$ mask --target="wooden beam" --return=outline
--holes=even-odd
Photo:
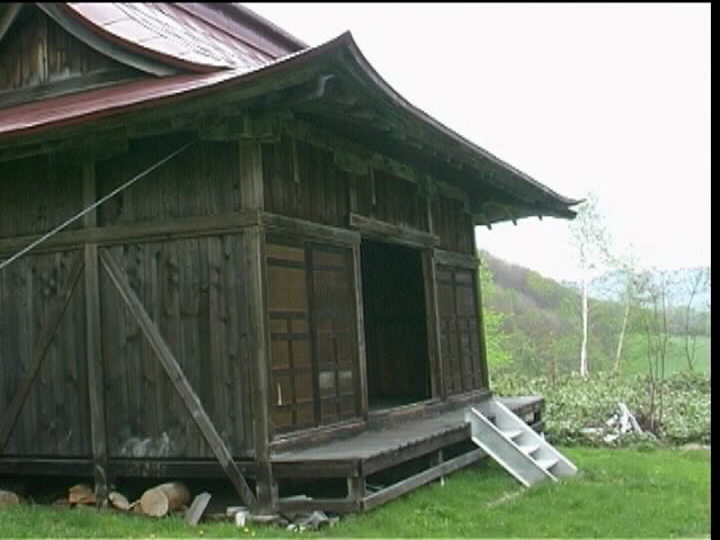
[[[349,218],[349,224],[350,228],[357,230],[364,236],[411,246],[416,247],[432,247],[439,244],[439,239],[437,236],[415,229],[403,226],[396,225],[370,218],[365,217],[358,214],[350,213]]]
[[[34,249],[32,253],[44,253],[81,248],[88,242],[106,246],[136,242],[151,242],[189,238],[198,238],[242,231],[246,227],[260,224],[258,211],[244,210],[239,212],[212,216],[198,216],[182,218],[172,221],[157,221],[115,225],[104,227],[91,227],[79,230],[61,231]],[[40,234],[13,238],[0,239],[0,256],[17,252],[39,238]]]
[[[257,501],[232,457],[231,453],[223,441],[205,410],[200,400],[185,376],[179,364],[137,296],[124,277],[120,268],[107,249],[102,249],[99,254],[102,264],[123,300],[136,320],[140,329],[148,340],[170,380],[177,391],[189,413],[202,433],[204,438],[245,504],[252,509],[257,508]]]
[[[294,120],[290,122],[285,122],[282,126],[282,131],[293,137],[340,155],[336,161],[347,163],[352,159],[354,168],[360,163],[365,163],[382,171],[413,183],[417,183],[418,175],[407,165],[391,158],[370,150],[359,144],[320,129],[307,122],[300,120]]]
[[[56,298],[54,303],[50,308],[50,313],[47,323],[43,329],[36,344],[24,377],[20,383],[8,407],[4,413],[0,427],[0,453],[4,449],[10,434],[17,420],[19,413],[23,406],[43,360],[61,321],[80,276],[83,266],[83,258],[80,254],[74,260],[70,269],[68,280]]]
[[[360,242],[360,236],[357,232],[330,226],[320,224],[300,219],[291,218],[266,212],[262,212],[260,215],[261,224],[268,229],[286,234],[297,235],[321,241],[344,245],[352,245]]]
[[[108,486],[107,469],[108,465],[107,436],[105,418],[105,401],[101,336],[99,277],[97,243],[87,243],[84,248],[85,274],[86,353],[90,415],[91,444],[93,455],[93,471],[95,486],[96,505],[101,508],[107,504]],[[83,164],[83,206],[88,207],[96,202],[95,166],[93,160]],[[83,217],[84,226],[96,226],[96,213],[94,209]]]
[[[362,503],[362,509],[367,510],[384,503],[418,487],[428,483],[435,479],[448,474],[453,471],[469,465],[482,458],[487,454],[481,449],[477,449],[461,455],[424,471],[366,497]]]
[[[474,270],[478,268],[480,262],[477,256],[458,253],[437,249],[435,252],[435,259],[437,263]]]

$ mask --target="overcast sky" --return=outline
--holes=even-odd
[[[619,251],[632,244],[643,265],[669,268],[710,264],[710,4],[246,4],[247,6],[314,47],[350,29],[363,54],[389,84],[405,98],[453,130],[565,196],[581,199],[594,190]],[[505,260],[526,266],[555,279],[570,279],[578,274],[566,220],[532,218],[475,230],[479,245]]]

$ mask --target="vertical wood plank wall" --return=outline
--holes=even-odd
[[[133,70],[99,53],[70,34],[37,8],[26,6],[16,23],[9,30],[3,41],[4,46],[0,52],[0,92],[50,84],[94,73],[113,71],[130,75]]]
[[[174,235],[108,243],[107,247],[172,351],[227,446],[235,456],[252,456],[255,450],[253,436],[253,362],[246,234],[241,231]],[[358,244],[336,242],[298,232],[291,236],[270,232],[262,250],[268,279],[270,399],[274,434],[363,417],[367,407],[360,355],[362,344],[357,308],[363,304],[352,293],[359,284]],[[338,229],[347,229],[350,211],[369,218],[439,236],[441,250],[473,256],[471,220],[460,202],[437,194],[428,196],[413,183],[381,170],[352,175],[336,166],[332,152],[283,135],[277,142],[261,144],[264,211]],[[213,456],[108,277],[101,269],[99,277],[101,339],[109,458],[209,458]],[[85,332],[85,291],[80,280],[3,454],[70,457],[91,455]],[[237,141],[197,143],[97,210],[97,226],[119,228],[205,216],[223,216],[245,209]],[[0,410],[7,408],[29,362],[49,307],[64,281],[76,249],[48,250],[39,249],[0,273]],[[424,279],[438,279],[425,293],[438,298],[437,309],[427,313],[428,326],[439,324],[440,337],[429,336],[434,396],[482,388],[483,378],[478,335],[470,330],[477,320],[470,270],[435,265],[432,249],[423,248]],[[0,163],[0,240],[43,233],[82,208],[82,167],[58,162],[50,155]],[[127,153],[95,164],[97,197],[102,196],[180,146],[180,138],[164,136],[131,141]],[[303,291],[278,289],[297,265]]]

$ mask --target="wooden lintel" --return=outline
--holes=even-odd
[[[107,246],[135,242],[147,242],[166,241],[187,238],[197,238],[242,231],[246,227],[258,224],[260,220],[258,212],[254,210],[242,210],[244,211],[214,216],[200,216],[184,218],[168,222],[149,222],[101,227],[90,227],[80,230],[62,231],[34,249],[32,253],[43,253],[80,248],[86,243],[95,243],[101,246]],[[3,239],[0,239],[0,256],[13,253],[35,241],[40,235],[34,235]]]
[[[135,319],[183,402],[188,412],[200,430],[204,438],[245,504],[252,509],[256,509],[257,501],[231,454],[215,427],[194,390],[187,379],[173,354],[139,299],[126,280],[121,269],[107,249],[102,249],[99,254],[102,264],[120,295]]]
[[[396,225],[365,217],[357,214],[351,213],[349,217],[349,225],[351,229],[355,229],[364,236],[384,240],[389,240],[398,243],[418,247],[433,247],[439,244],[439,237],[425,232],[407,227]]]
[[[473,255],[470,255],[452,252],[444,250],[436,249],[434,252],[434,257],[437,263],[447,265],[475,270],[480,265],[480,261]]]
[[[50,307],[48,320],[40,334],[28,366],[20,383],[9,405],[0,417],[0,454],[4,448],[15,424],[40,367],[68,305],[73,292],[79,280],[84,263],[83,255],[78,255],[74,259],[68,275],[68,280],[55,299],[54,304]]]
[[[262,212],[260,216],[260,222],[267,229],[280,232],[342,245],[352,245],[360,242],[360,236],[357,232],[294,218],[291,218],[266,212]]]

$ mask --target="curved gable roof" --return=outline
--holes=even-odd
[[[489,209],[484,223],[535,215],[540,216],[575,217],[570,207],[581,201],[561,196],[544,185],[461,136],[410,103],[387,84],[363,55],[349,32],[319,46],[296,51],[276,58],[247,45],[246,55],[233,55],[230,39],[216,28],[212,32],[200,23],[185,31],[177,21],[171,25],[172,31],[148,30],[148,36],[157,31],[161,36],[147,39],[147,43],[155,42],[154,59],[171,64],[165,57],[173,56],[177,66],[181,61],[194,66],[193,72],[146,79],[71,95],[61,96],[0,111],[0,146],[6,141],[49,132],[54,129],[114,117],[142,109],[162,107],[198,99],[207,99],[207,107],[244,98],[248,91],[259,86],[280,88],[289,74],[295,76],[295,84],[304,77],[306,81],[316,81],[319,73],[333,73],[373,105],[383,118],[397,119],[392,131],[378,132],[379,137],[399,136],[446,158],[463,169],[463,176],[477,179],[478,184],[506,194],[517,203],[511,216],[498,209]],[[93,20],[99,24],[101,12],[108,16],[103,20],[105,27],[116,21],[118,35],[124,27],[127,40],[142,18],[125,17],[128,13],[141,14],[162,8],[129,8],[94,11]],[[202,46],[189,44],[185,50],[174,42],[178,32],[184,37],[206,33],[214,37],[204,39],[224,45],[211,53]],[[74,4],[73,10],[83,11],[87,16],[94,9]],[[171,6],[165,11],[163,17],[183,11]],[[363,126],[369,130],[376,129],[371,119]],[[298,42],[287,46],[300,47]]]

